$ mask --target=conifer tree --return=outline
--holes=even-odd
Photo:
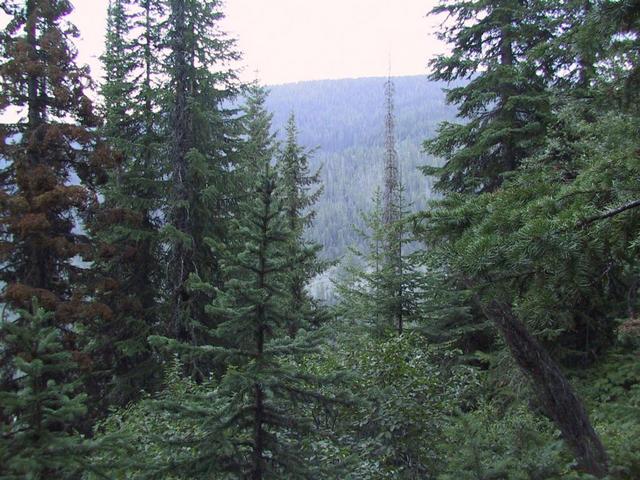
[[[532,53],[551,35],[545,13],[536,2],[526,3],[505,0],[497,2],[446,3],[434,9],[435,13],[449,12],[451,20],[443,35],[454,47],[452,54],[439,57],[432,62],[434,79],[451,80],[470,78],[468,85],[452,88],[447,99],[460,106],[460,115],[470,119],[466,125],[444,124],[436,138],[426,143],[428,151],[446,157],[443,168],[428,168],[425,172],[438,175],[438,189],[449,194],[428,216],[437,243],[450,245],[450,265],[456,265],[453,274],[461,289],[471,292],[473,303],[486,319],[491,319],[501,334],[513,358],[535,386],[535,390],[548,415],[554,420],[583,470],[600,477],[607,472],[607,455],[580,399],[572,389],[556,362],[529,330],[524,321],[526,312],[514,291],[501,290],[502,279],[510,280],[526,289],[523,279],[529,276],[536,260],[528,259],[528,272],[517,273],[509,269],[489,273],[488,266],[511,257],[517,237],[511,239],[511,245],[501,244],[504,236],[500,229],[483,227],[485,217],[494,217],[494,195],[501,194],[506,172],[512,172],[541,151],[544,144],[551,102],[546,82]],[[538,232],[541,224],[539,219],[518,234]],[[525,192],[516,199],[524,203]]]
[[[402,318],[406,326],[411,324],[414,328],[422,312],[425,277],[419,271],[421,258],[418,253],[395,255],[401,250],[400,239],[404,238],[408,232],[406,221],[408,217],[407,212],[398,210],[398,221],[391,224],[386,223],[383,197],[378,189],[373,197],[371,211],[362,213],[364,228],[357,231],[366,241],[366,252],[353,248],[354,262],[346,267],[344,280],[338,283],[337,287],[340,300],[338,310],[342,316],[355,322],[369,324],[378,336],[384,336],[391,332],[403,333],[397,319]],[[389,249],[394,253],[393,262],[389,261]]]
[[[78,178],[89,185],[105,178],[102,167],[109,151],[96,143],[97,139],[93,131],[99,122],[84,91],[91,81],[86,68],[77,66],[74,60],[76,53],[71,41],[79,32],[63,19],[71,10],[70,2],[62,0],[29,0],[23,6],[11,3],[6,7],[12,18],[4,34],[0,79],[2,83],[2,108],[26,109],[27,119],[4,127],[1,153],[8,161],[2,171],[4,255],[7,266],[3,271],[3,279],[6,283],[4,298],[14,305],[27,306],[34,294],[48,307],[70,299],[78,269],[69,259],[86,251],[84,237],[73,230],[75,219],[74,212],[86,209],[91,197],[86,187],[71,183]]]
[[[233,41],[220,32],[219,22],[223,17],[219,0],[170,0],[166,33],[168,40],[168,68],[169,82],[166,92],[169,96],[167,140],[169,191],[164,232],[170,245],[167,271],[168,307],[166,331],[177,339],[190,341],[195,344],[205,341],[201,336],[200,325],[206,321],[203,309],[206,298],[191,290],[187,280],[193,273],[204,279],[219,280],[216,262],[204,240],[208,237],[220,240],[224,234],[225,225],[231,206],[233,193],[230,189],[232,185],[236,129],[228,102],[237,92],[236,74],[229,66],[229,62],[238,58]]]
[[[383,186],[382,195],[378,192],[374,195],[372,211],[362,215],[365,229],[358,232],[367,243],[368,253],[353,249],[358,261],[347,269],[347,281],[338,286],[342,301],[342,314],[361,321],[367,319],[372,320],[377,334],[384,334],[392,329],[402,335],[406,322],[415,320],[422,293],[421,278],[417,271],[417,254],[406,255],[403,251],[403,244],[406,240],[408,215],[403,205],[403,197],[395,135],[394,90],[393,80],[389,77],[385,85],[385,141]]]
[[[73,353],[68,350],[64,336],[55,319],[53,312],[46,312],[34,298],[31,312],[18,310],[19,319],[3,323],[0,327],[0,338],[3,348],[17,353],[9,359],[10,366],[3,366],[15,372],[12,380],[13,388],[0,390],[0,478],[5,479],[27,478],[31,479],[76,478],[79,473],[89,470],[87,457],[94,445],[73,430],[72,425],[77,424],[86,413],[86,394],[81,393],[80,368]]]
[[[149,1],[143,2],[142,8],[134,9],[134,2],[127,0],[114,0],[109,4],[106,47],[103,59],[106,75],[102,90],[105,106],[104,136],[119,157],[118,165],[110,173],[109,181],[101,190],[105,199],[94,213],[90,226],[96,246],[93,269],[95,294],[100,301],[109,306],[112,313],[109,318],[93,323],[88,333],[88,348],[98,367],[92,382],[93,403],[98,409],[104,401],[123,405],[140,395],[142,390],[152,388],[158,372],[147,340],[151,328],[158,325],[158,301],[160,297],[161,255],[159,232],[161,221],[157,213],[161,205],[163,186],[157,146],[160,140],[157,100],[158,93],[151,85],[156,59],[151,53],[159,20]]]
[[[214,239],[207,240],[213,251],[220,252],[220,262],[225,281],[223,287],[217,288],[193,274],[190,283],[204,292],[215,292],[215,297],[206,311],[220,321],[206,335],[217,340],[215,345],[195,346],[164,337],[152,337],[153,343],[178,353],[190,361],[194,358],[211,358],[213,363],[226,365],[226,372],[211,394],[204,397],[189,399],[192,403],[174,407],[178,415],[190,415],[198,404],[198,412],[202,417],[203,433],[187,439],[194,455],[179,461],[180,471],[193,475],[211,474],[228,475],[232,478],[310,478],[327,468],[305,461],[304,434],[313,427],[311,416],[302,405],[309,402],[333,403],[336,399],[319,394],[320,379],[302,372],[296,363],[300,355],[314,351],[318,339],[301,331],[294,340],[287,335],[291,298],[288,279],[292,265],[301,258],[291,256],[290,244],[297,237],[290,229],[280,178],[274,164],[275,147],[269,129],[269,116],[264,109],[264,89],[252,87],[245,112],[251,112],[251,117],[245,117],[245,131],[258,134],[244,139],[249,145],[244,151],[255,155],[243,162],[252,162],[252,182],[238,206],[239,217],[231,222],[229,236],[224,245]]]
[[[105,167],[110,164],[113,155],[96,134],[99,120],[85,91],[91,84],[88,69],[75,64],[76,50],[72,43],[79,31],[64,19],[73,9],[67,0],[29,0],[25,2],[3,2],[3,9],[11,17],[3,35],[0,80],[2,87],[1,108],[25,113],[15,124],[3,125],[0,143],[0,155],[5,159],[0,176],[3,191],[0,196],[3,270],[1,274],[6,320],[20,323],[25,320],[15,310],[31,311],[32,298],[37,298],[42,306],[56,315],[51,324],[61,331],[65,349],[80,356],[81,342],[78,337],[89,322],[107,318],[111,313],[106,305],[89,300],[86,285],[86,267],[81,260],[89,257],[90,243],[81,225],[94,201],[92,190],[105,180]],[[16,357],[21,353],[4,344],[0,349],[2,357],[1,386],[3,391],[16,392]],[[47,426],[58,430],[73,427],[65,423]],[[85,371],[90,370],[91,362],[85,355],[82,362]],[[64,383],[66,377],[62,374],[55,382]]]
[[[296,312],[300,321],[290,318],[288,332],[293,338],[299,328],[306,328],[312,324],[317,325],[320,321],[321,313],[306,290],[307,283],[324,269],[317,256],[321,247],[305,238],[305,230],[312,224],[315,214],[313,207],[323,190],[320,184],[320,172],[310,173],[309,157],[312,153],[299,145],[297,138],[298,134],[293,112],[289,117],[286,129],[286,141],[278,160],[278,168],[284,192],[284,202],[289,228],[294,236],[291,246],[291,257],[300,259],[299,263],[293,265],[289,277],[289,286],[292,301],[291,312]]]
[[[546,28],[537,21],[536,15],[545,15],[532,6],[536,2],[520,2],[516,0],[475,0],[471,2],[448,1],[433,9],[433,14],[447,14],[449,21],[444,24],[438,37],[452,45],[452,52],[435,58],[430,63],[432,68],[431,79],[449,82],[469,79],[468,83],[451,88],[447,93],[448,102],[458,105],[460,117],[469,120],[461,124],[443,122],[436,138],[425,143],[428,152],[445,158],[443,167],[429,167],[428,172],[437,176],[436,188],[443,192],[473,192],[492,191],[502,183],[504,173],[514,170],[540,142],[548,122],[549,98],[544,79],[537,73],[537,66],[525,56],[531,49],[547,39],[549,34]]]
[[[398,333],[402,334],[403,326],[403,311],[401,298],[403,294],[400,278],[402,274],[402,263],[403,231],[399,226],[402,210],[402,195],[398,156],[395,145],[394,85],[390,77],[385,85],[385,105],[386,109],[385,122],[385,146],[383,192],[383,222],[386,232],[386,240],[384,244],[385,263],[384,267],[390,275],[396,274],[397,279],[389,278],[393,287],[388,293],[394,299],[393,303],[396,307],[392,313],[393,321],[397,328]]]
[[[252,188],[255,180],[255,176],[260,173],[261,162],[255,160],[256,158],[265,159],[263,157],[274,158],[277,150],[276,136],[271,130],[273,114],[267,111],[265,105],[268,94],[267,90],[255,82],[247,87],[245,94],[245,102],[243,106],[242,132],[243,140],[240,155],[240,161],[242,189],[244,194],[240,196],[239,200],[245,200]]]

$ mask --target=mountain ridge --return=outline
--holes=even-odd
[[[382,181],[384,145],[384,87],[387,77],[364,77],[355,79],[316,80],[269,86],[268,108],[273,114],[273,128],[281,133],[291,112],[295,114],[300,144],[315,151],[310,160],[312,171],[320,168],[325,191],[316,205],[317,216],[308,236],[323,245],[325,258],[336,259],[344,255],[350,245],[361,244],[352,225],[361,226],[359,212],[368,210],[373,193]],[[440,122],[455,119],[456,109],[446,105],[444,89],[446,85],[441,82],[432,82],[421,76],[392,77],[395,87],[396,141],[403,184],[408,202],[412,204],[414,209],[423,208],[433,196],[431,179],[422,175],[417,169],[420,165],[433,164],[438,160],[423,153],[422,146],[424,140],[434,135]]]

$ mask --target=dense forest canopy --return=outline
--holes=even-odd
[[[640,321],[638,317],[640,226],[640,6],[636,0],[469,0],[444,0],[430,13],[443,21],[437,33],[449,51],[429,60],[428,77],[325,81],[266,87],[243,83],[234,67],[242,52],[220,26],[225,10],[220,0],[110,0],[101,80],[76,61],[79,32],[67,19],[74,6],[70,0],[0,0],[6,23],[0,43],[0,109],[8,119],[0,125],[0,236],[2,316],[0,323],[0,479],[442,479],[640,479]],[[330,278],[336,294],[331,305],[311,292],[317,278]]]

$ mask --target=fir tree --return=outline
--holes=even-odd
[[[367,251],[351,249],[355,257],[352,264],[346,267],[344,280],[337,284],[340,301],[338,308],[340,315],[357,323],[369,323],[378,336],[384,336],[393,331],[402,333],[397,322],[400,317],[406,325],[416,326],[416,322],[420,318],[424,292],[424,276],[420,272],[420,257],[419,253],[395,255],[401,248],[400,242],[408,232],[406,221],[408,217],[407,212],[398,210],[399,219],[392,224],[385,223],[384,202],[378,190],[372,200],[373,210],[362,214],[364,229],[359,230],[359,234],[366,240]],[[389,248],[394,254],[394,262],[389,262]]]
[[[71,284],[78,270],[69,259],[86,251],[83,235],[73,232],[75,221],[74,211],[83,211],[90,202],[90,193],[84,186],[70,184],[74,177],[90,184],[103,179],[102,167],[108,151],[96,142],[97,138],[92,132],[99,122],[83,89],[90,85],[87,69],[76,65],[74,60],[76,53],[70,42],[79,32],[63,18],[72,10],[68,1],[29,1],[23,6],[8,6],[13,17],[4,33],[2,68],[0,72],[3,89],[2,107],[26,108],[27,120],[13,125],[5,125],[2,144],[2,154],[8,161],[2,172],[3,190],[3,225],[5,258],[9,265],[3,271],[3,279],[7,285],[3,296],[14,305],[26,306],[33,295],[43,298],[43,305],[69,300],[73,289]]]
[[[262,161],[262,170],[257,177],[253,197],[244,207],[244,212],[236,227],[239,250],[225,258],[224,269],[229,280],[209,311],[225,318],[215,333],[226,340],[228,347],[220,350],[219,354],[231,367],[221,382],[220,391],[231,399],[223,414],[237,453],[228,460],[238,475],[254,479],[279,478],[284,475],[299,478],[312,478],[314,470],[321,466],[309,465],[304,457],[303,436],[312,429],[311,417],[297,404],[311,401],[331,402],[318,393],[321,380],[302,373],[296,367],[295,356],[313,351],[313,343],[308,335],[300,331],[294,340],[287,335],[291,315],[290,278],[292,264],[302,259],[291,256],[290,247],[292,237],[281,196],[277,186],[278,176],[269,161]],[[242,446],[247,435],[249,439],[247,446]]]
[[[444,192],[473,192],[492,191],[500,185],[504,173],[514,170],[540,141],[548,121],[549,99],[544,80],[537,74],[537,66],[526,57],[527,53],[549,37],[547,29],[537,21],[538,10],[531,7],[532,2],[475,0],[471,2],[446,2],[433,9],[433,14],[446,13],[450,20],[443,25],[438,37],[452,45],[452,53],[435,57],[430,63],[432,68],[431,79],[450,82],[469,79],[468,83],[451,88],[447,93],[447,101],[459,106],[459,116],[468,120],[464,124],[442,123],[436,138],[425,143],[428,152],[445,158],[443,167],[428,168],[429,173],[437,176],[436,188]]]
[[[207,341],[201,337],[200,325],[207,321],[203,309],[206,298],[189,289],[188,280],[192,273],[215,282],[219,280],[216,262],[204,240],[207,236],[220,240],[224,235],[226,219],[231,209],[233,193],[230,189],[232,185],[236,129],[231,117],[233,113],[225,103],[235,95],[237,88],[235,73],[229,68],[229,62],[238,58],[233,41],[220,32],[219,23],[223,17],[218,0],[189,1],[185,0],[170,0],[166,34],[168,41],[169,84],[166,92],[170,98],[167,138],[169,191],[164,232],[170,245],[167,271],[168,307],[166,331],[177,339],[190,341],[195,344]]]
[[[23,109],[27,116],[15,124],[3,126],[0,153],[5,160],[0,176],[2,187],[0,206],[2,210],[3,297],[10,321],[24,321],[14,309],[30,310],[32,298],[37,298],[42,306],[56,315],[56,327],[64,334],[64,346],[69,351],[80,350],[79,335],[89,322],[107,318],[111,312],[105,305],[89,300],[86,282],[86,266],[81,260],[90,256],[90,242],[81,227],[94,200],[92,192],[95,186],[105,181],[105,168],[112,160],[111,152],[96,134],[99,120],[85,91],[91,84],[88,69],[75,63],[76,52],[71,40],[78,36],[77,29],[64,19],[73,9],[67,0],[29,0],[23,3],[5,2],[3,8],[11,17],[3,36],[0,81],[2,85],[1,108]],[[2,391],[11,392],[17,387],[14,381],[17,351],[6,345],[0,348],[2,358]],[[91,362],[86,357],[82,364],[86,371],[90,369]],[[64,375],[57,381],[64,383]]]
[[[240,161],[242,188],[244,194],[238,199],[243,201],[252,189],[256,175],[260,173],[260,167],[265,158],[271,159],[275,156],[277,149],[275,134],[271,132],[271,128],[273,115],[267,111],[265,105],[268,94],[267,90],[256,82],[247,87],[245,94],[245,101],[242,111],[243,115],[242,128],[243,142],[241,146]]]
[[[522,237],[512,237],[505,244],[506,234],[499,228],[488,228],[484,220],[490,217],[501,223],[508,219],[507,226],[515,220],[513,216],[494,217],[496,205],[492,200],[511,190],[504,187],[505,173],[517,179],[516,169],[544,150],[551,100],[546,81],[533,55],[544,40],[552,34],[543,8],[535,2],[530,5],[507,0],[499,2],[446,3],[433,11],[451,13],[452,19],[443,37],[454,45],[453,53],[433,60],[434,78],[450,81],[468,76],[469,84],[451,89],[447,98],[460,106],[460,115],[470,118],[466,125],[444,125],[436,138],[425,144],[430,152],[445,156],[445,166],[425,171],[438,175],[438,189],[449,194],[428,216],[437,244],[449,243],[453,275],[460,288],[470,292],[473,306],[494,322],[515,361],[533,383],[539,399],[562,433],[581,467],[592,474],[603,477],[607,470],[607,455],[579,398],[570,386],[556,362],[530,331],[524,320],[529,317],[516,288],[501,290],[503,280],[526,290],[531,277],[536,275],[536,261],[528,254],[544,251],[545,237],[539,238],[540,243],[525,253],[528,266],[522,273],[505,267],[489,273],[489,266],[508,262]],[[509,198],[520,203],[518,212],[523,213],[528,207],[536,209],[537,200],[528,205],[526,200],[531,189],[528,184],[520,194]],[[543,219],[529,223],[519,234],[539,232]]]
[[[402,283],[399,278],[403,275],[402,266],[402,248],[403,244],[402,229],[398,227],[402,212],[402,196],[398,157],[395,144],[394,85],[390,77],[385,86],[385,105],[386,109],[385,122],[385,146],[383,192],[383,222],[386,232],[386,240],[384,244],[384,267],[392,276],[395,271],[397,279],[390,278],[393,289],[387,292],[394,301],[393,321],[399,333],[403,332]]]
[[[294,340],[287,335],[291,299],[288,279],[292,265],[301,259],[291,256],[290,244],[296,237],[290,229],[278,175],[272,160],[275,148],[263,104],[264,90],[253,87],[246,112],[252,112],[252,116],[245,119],[245,131],[259,134],[245,139],[249,146],[244,150],[255,155],[244,162],[254,162],[252,183],[238,207],[239,217],[231,222],[229,239],[222,245],[213,239],[207,240],[213,251],[220,252],[225,285],[215,290],[215,299],[206,309],[209,314],[220,320],[218,326],[210,329],[207,336],[217,340],[216,345],[194,346],[164,337],[153,337],[153,343],[179,353],[190,362],[195,358],[211,358],[213,363],[225,365],[226,371],[219,384],[207,398],[215,397],[217,401],[199,408],[204,432],[188,440],[194,454],[179,461],[180,471],[195,475],[207,474],[230,475],[234,478],[260,479],[289,477],[308,478],[327,467],[309,464],[305,458],[304,434],[312,429],[313,424],[309,411],[301,406],[310,402],[331,403],[335,401],[318,393],[321,379],[301,372],[297,364],[300,355],[314,351],[318,340],[302,331]],[[190,280],[193,287],[210,294],[215,287],[193,274]],[[195,406],[205,404],[205,398],[192,398],[190,403],[176,409],[180,415],[189,415]],[[211,438],[220,439],[212,444]]]
[[[97,365],[96,374],[92,379],[93,404],[98,408],[103,401],[123,405],[140,395],[141,390],[152,388],[157,376],[157,370],[147,339],[151,329],[158,324],[158,301],[160,297],[161,255],[159,232],[161,221],[157,213],[161,205],[163,186],[158,156],[159,128],[157,114],[157,94],[151,84],[155,61],[151,53],[151,43],[156,28],[150,2],[145,2],[142,9],[134,10],[131,1],[113,0],[109,5],[106,50],[103,60],[106,76],[102,91],[106,110],[104,136],[120,158],[118,164],[110,173],[109,181],[101,190],[105,199],[94,214],[90,225],[96,247],[93,269],[95,295],[112,310],[109,318],[90,324],[88,348]],[[140,47],[137,35],[140,31],[145,43]]]
[[[290,311],[299,315],[298,319],[290,318],[288,332],[293,338],[299,328],[307,328],[311,325],[317,325],[321,322],[322,313],[306,291],[307,284],[314,276],[322,272],[324,267],[317,257],[321,246],[306,239],[305,232],[311,225],[315,216],[313,206],[324,191],[320,185],[320,172],[310,173],[309,158],[312,152],[306,150],[298,144],[295,116],[291,113],[285,130],[286,140],[278,161],[278,168],[284,192],[284,204],[289,228],[293,235],[293,240],[290,246],[292,258],[300,258],[299,262],[293,265],[289,277],[289,286],[292,303]]]
[[[88,455],[94,446],[72,428],[87,413],[86,394],[81,393],[80,368],[73,353],[67,349],[67,341],[52,312],[46,312],[34,298],[31,311],[18,311],[19,318],[14,321],[4,322],[0,328],[0,339],[4,348],[16,353],[5,367],[14,372],[12,390],[0,390],[0,478],[5,479],[29,478],[34,480],[56,478],[64,479],[77,478],[78,473],[91,470],[88,466]]]

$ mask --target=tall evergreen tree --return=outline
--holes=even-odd
[[[289,321],[288,333],[293,337],[299,328],[307,328],[311,325],[320,323],[322,315],[319,308],[310,297],[306,289],[309,281],[324,269],[317,255],[321,247],[305,237],[305,230],[312,224],[315,214],[313,207],[323,190],[320,184],[320,172],[310,173],[309,158],[311,152],[298,145],[298,133],[293,112],[289,117],[286,129],[286,141],[278,159],[278,168],[284,192],[284,204],[289,228],[294,238],[290,246],[292,258],[299,258],[299,262],[292,265],[289,277],[289,287],[292,303],[290,310],[293,314]]]
[[[206,321],[203,308],[206,298],[189,289],[188,280],[192,273],[210,280],[219,277],[217,263],[203,240],[208,237],[222,239],[233,193],[229,189],[232,184],[236,132],[228,102],[237,92],[236,77],[228,62],[239,58],[233,41],[220,32],[219,24],[223,16],[219,0],[170,0],[167,25],[169,77],[168,92],[170,97],[168,131],[169,193],[164,231],[169,243],[169,257],[167,271],[168,304],[167,331],[176,338],[197,344],[202,341],[200,325]]]
[[[437,176],[436,188],[444,192],[473,192],[492,191],[500,185],[504,173],[514,170],[541,140],[548,122],[549,100],[544,79],[538,74],[536,65],[527,59],[527,53],[549,37],[549,33],[537,16],[542,16],[535,2],[475,0],[471,2],[446,2],[433,9],[433,14],[447,14],[450,20],[443,25],[439,38],[452,45],[452,52],[435,58],[430,62],[432,69],[431,79],[448,81],[470,80],[465,84],[451,88],[447,94],[447,101],[459,106],[459,116],[468,120],[463,124],[443,123],[436,138],[426,143],[427,150],[446,159],[442,167],[429,168],[429,172]]]
[[[243,107],[242,131],[243,141],[240,154],[241,182],[244,195],[239,196],[239,200],[245,200],[252,188],[255,180],[255,176],[260,172],[261,161],[256,161],[256,158],[262,159],[266,157],[274,159],[277,149],[275,134],[271,131],[273,114],[267,111],[265,105],[268,94],[267,90],[256,82],[247,87],[245,95],[245,103]]]
[[[401,335],[403,329],[403,311],[401,298],[403,294],[402,289],[402,283],[399,279],[402,275],[402,260],[403,230],[399,227],[402,211],[402,191],[398,157],[395,145],[396,141],[395,137],[394,86],[390,76],[385,85],[385,146],[383,192],[383,222],[386,229],[386,240],[384,244],[385,264],[384,268],[391,274],[396,273],[398,280],[391,283],[396,287],[388,292],[391,298],[395,299],[394,304],[397,308],[392,313],[393,321]]]
[[[105,199],[94,213],[90,226],[96,246],[93,268],[95,295],[112,310],[109,318],[93,323],[88,332],[88,348],[97,366],[92,382],[93,404],[105,410],[104,402],[123,405],[140,395],[141,391],[151,388],[157,377],[157,370],[147,339],[152,327],[158,325],[161,271],[161,249],[159,235],[161,220],[157,212],[161,206],[163,187],[158,147],[160,141],[157,92],[151,85],[156,60],[151,53],[159,19],[148,1],[135,10],[134,2],[127,0],[113,0],[109,6],[105,56],[103,60],[106,75],[102,90],[105,106],[104,136],[120,158],[118,164],[110,173],[109,181],[101,190]]]
[[[85,237],[73,229],[77,216],[74,212],[85,210],[91,198],[88,189],[77,184],[77,178],[90,185],[104,178],[102,167],[109,151],[101,145],[96,145],[97,138],[93,132],[98,123],[91,102],[84,92],[91,82],[86,68],[77,66],[75,60],[76,53],[71,41],[79,32],[63,19],[71,10],[70,2],[59,0],[31,0],[22,5],[11,3],[4,8],[12,17],[4,33],[1,71],[3,108],[26,109],[27,119],[3,128],[2,154],[7,160],[2,172],[4,253],[7,266],[3,271],[3,279],[6,283],[4,298],[15,305],[27,306],[33,295],[48,301],[46,306],[70,300],[74,281],[78,276],[78,267],[70,261],[75,256],[86,252]]]
[[[230,475],[234,478],[266,479],[271,478],[311,478],[326,468],[307,461],[303,435],[312,429],[313,423],[309,412],[301,406],[308,402],[330,403],[336,400],[319,394],[320,379],[302,372],[296,363],[300,355],[314,351],[317,340],[302,331],[294,340],[287,335],[289,311],[292,305],[288,278],[291,274],[293,264],[302,259],[291,256],[291,242],[298,238],[290,229],[282,187],[274,162],[275,145],[269,130],[269,116],[264,109],[264,90],[256,87],[249,89],[250,96],[245,112],[251,112],[251,117],[245,117],[245,131],[258,134],[245,139],[250,145],[245,150],[254,156],[244,162],[252,162],[252,184],[238,206],[239,216],[231,222],[230,235],[223,246],[214,239],[207,239],[212,251],[220,252],[224,283],[207,309],[209,314],[222,321],[207,334],[220,346],[209,345],[195,346],[167,338],[153,337],[154,343],[180,353],[184,358],[209,357],[216,363],[226,365],[226,372],[212,394],[218,401],[205,403],[206,398],[193,398],[191,403],[177,408],[178,415],[190,415],[194,405],[205,405],[197,410],[203,416],[203,433],[188,440],[194,454],[180,461],[180,470],[191,475],[211,474]],[[192,274],[191,283],[204,292],[212,292],[213,286]],[[211,443],[212,438],[219,439],[219,443]]]
[[[339,285],[343,314],[361,321],[368,318],[372,320],[378,334],[384,334],[393,329],[402,335],[406,322],[414,321],[423,291],[421,284],[421,277],[417,271],[417,254],[406,255],[403,251],[403,244],[406,240],[408,215],[403,206],[403,192],[400,176],[398,154],[396,150],[394,100],[394,85],[390,76],[385,85],[385,136],[384,169],[382,195],[377,192],[373,199],[373,207],[371,211],[362,215],[365,229],[358,232],[366,241],[368,252],[352,249],[357,258],[356,263],[347,269],[347,281]]]
[[[366,243],[366,250],[352,249],[353,262],[345,268],[345,277],[337,286],[340,302],[338,309],[341,316],[357,323],[369,323],[376,335],[385,336],[390,332],[403,333],[397,320],[402,319],[404,326],[411,325],[415,327],[423,308],[424,284],[425,277],[420,271],[421,256],[417,253],[396,255],[401,249],[401,239],[405,239],[408,232],[406,221],[408,217],[407,212],[398,211],[399,219],[390,225],[386,222],[383,196],[378,189],[372,200],[372,209],[362,214],[364,228],[358,231]],[[389,261],[389,250],[393,253],[393,262]]]
[[[452,18],[442,37],[453,45],[454,51],[433,61],[434,72],[431,78],[449,81],[469,77],[469,84],[451,89],[447,100],[460,105],[460,115],[470,119],[466,125],[444,124],[436,138],[426,143],[428,151],[445,157],[444,167],[426,169],[427,173],[438,174],[438,189],[450,194],[434,211],[429,220],[437,242],[450,244],[451,260],[459,289],[472,292],[472,302],[485,318],[492,320],[503,338],[513,358],[533,383],[539,399],[562,433],[581,467],[592,474],[603,477],[607,470],[607,455],[599,438],[592,426],[582,403],[567,381],[556,362],[529,330],[523,319],[527,316],[518,299],[511,291],[496,289],[502,278],[525,278],[530,274],[501,270],[497,276],[487,273],[487,258],[493,258],[498,262],[510,257],[513,250],[501,248],[503,238],[499,229],[488,229],[482,220],[494,212],[493,196],[501,193],[507,171],[510,175],[528,159],[541,152],[545,144],[551,101],[546,81],[533,54],[552,33],[549,18],[539,2],[448,2],[434,9],[434,13],[448,13]],[[529,232],[538,231],[539,224],[531,223]],[[529,270],[536,263],[530,259]]]
[[[107,318],[110,312],[105,305],[87,300],[86,265],[81,261],[90,253],[90,243],[81,226],[93,201],[93,187],[105,180],[104,167],[111,163],[112,154],[96,134],[99,120],[85,91],[91,84],[88,69],[75,64],[76,50],[72,43],[79,31],[64,19],[73,9],[67,0],[29,0],[25,2],[2,2],[10,20],[3,34],[0,79],[2,90],[1,107],[24,112],[27,117],[12,125],[3,125],[0,146],[0,155],[5,159],[0,176],[3,191],[0,196],[3,267],[1,274],[6,321],[26,322],[15,308],[31,311],[32,298],[37,298],[42,306],[55,315],[48,325],[59,329],[65,349],[80,356],[80,334],[89,322]],[[3,344],[0,350],[2,356],[1,389],[10,393],[19,389],[16,358],[22,352],[14,349],[15,344]],[[57,377],[46,380],[63,384],[66,380],[66,374],[59,368]],[[73,428],[64,422],[41,427],[61,430]],[[4,422],[31,422],[32,418],[3,418]],[[91,363],[86,357],[82,362],[86,371]]]

